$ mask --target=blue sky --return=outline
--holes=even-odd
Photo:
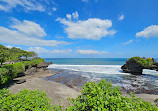
[[[158,58],[158,0],[0,0],[0,44],[4,45],[10,48],[14,46],[23,49],[37,52],[40,57],[59,58],[118,58],[125,57],[138,56],[153,57]]]

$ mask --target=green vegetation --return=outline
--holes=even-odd
[[[147,58],[149,59],[137,57],[132,57],[128,59],[127,62],[128,63],[134,63],[135,65],[135,63],[140,65],[140,66],[144,68],[148,68],[151,67],[154,62],[152,58]]]
[[[19,93],[15,94],[10,94],[9,90],[4,89],[0,91],[0,110],[5,111],[27,111],[25,110],[30,111],[32,110],[37,111],[48,111],[52,110],[52,105],[51,107],[50,101],[46,96],[45,92],[41,91],[36,91],[38,90],[33,91],[27,90],[20,91]]]
[[[146,102],[139,98],[135,98],[134,95],[131,94],[131,98],[123,97],[118,87],[114,87],[111,83],[106,81],[107,80],[103,80],[98,83],[92,82],[88,82],[83,88],[81,92],[81,95],[77,98],[75,100],[74,98],[72,103],[73,105],[68,107],[67,110],[70,111],[158,111],[158,108],[153,105],[150,103]]]
[[[24,61],[22,62],[26,68],[28,68],[39,65],[41,62],[44,62],[44,59],[35,59],[31,61]]]
[[[4,84],[5,83],[9,80],[14,78],[17,77],[18,73],[22,73],[26,70],[24,69],[30,68],[34,66],[38,66],[41,62],[44,62],[44,59],[33,59],[35,60],[28,61],[18,62],[14,64],[9,64],[3,65],[0,69],[0,84]]]
[[[75,99],[70,99],[70,103],[71,105],[67,107],[66,111],[158,111],[158,108],[151,103],[143,101],[141,98],[136,98],[133,93],[132,95],[131,93],[131,98],[126,98],[128,97],[123,96],[118,87],[114,87],[111,83],[106,81],[107,80],[103,80],[98,83],[92,82],[88,82],[88,83],[84,85],[83,89],[81,91],[81,95],[79,96]],[[36,91],[38,90],[32,91],[28,90],[20,91],[19,93],[15,94],[10,94],[9,90],[5,89],[1,90],[0,91],[0,110],[11,111],[23,111],[27,110],[40,111],[64,111],[61,106],[56,106],[58,105],[52,106],[50,105],[50,101],[47,97],[46,99],[46,94],[42,91]]]
[[[158,98],[156,99],[154,100],[156,101],[154,101],[157,107],[158,105]]]
[[[6,46],[0,45],[0,84],[4,84],[5,83],[9,80],[15,78],[20,73],[24,73],[25,70],[34,66],[36,66],[40,64],[41,62],[45,62],[44,61],[43,59],[37,59],[37,54],[33,52],[27,51],[22,50],[19,48],[12,47],[11,49],[4,47]],[[13,64],[2,64],[5,62],[16,62]],[[34,60],[29,61],[28,58],[33,59]]]
[[[12,47],[11,49],[4,47],[6,46],[0,45],[0,63],[2,66],[2,63],[6,62],[17,61],[22,60],[20,59],[25,58],[26,61],[28,58],[28,57],[32,58],[36,58],[37,56],[38,55],[34,52],[29,51],[25,51],[19,48]]]

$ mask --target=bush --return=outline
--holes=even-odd
[[[32,66],[36,66],[40,65],[41,62],[44,62],[44,59],[35,59],[31,61],[24,61],[23,64],[24,64],[26,68],[31,68]]]
[[[15,64],[7,64],[1,68],[4,68],[9,71],[8,72],[7,74],[11,77],[9,78],[15,78],[16,77],[18,73],[18,69]]]
[[[2,89],[4,90],[0,90],[0,100],[2,100],[4,98],[9,96],[10,94],[9,90],[7,89]]]
[[[157,107],[158,105],[158,98],[154,100],[154,101]]]
[[[52,105],[51,107],[50,101],[46,96],[46,95],[43,91],[39,91],[35,90],[36,91],[25,90],[18,92],[20,93],[15,94],[11,94],[10,95],[9,90],[3,89],[4,90],[0,90],[0,110],[5,111],[24,111],[28,110],[29,111],[35,110],[36,111],[48,111],[52,110]]]
[[[66,108],[66,111],[158,111],[158,108],[151,104],[151,103],[143,101],[141,98],[137,98],[132,94],[131,93],[131,98],[126,98],[128,97],[123,96],[118,87],[114,87],[111,83],[106,81],[107,80],[102,80],[98,83],[93,82],[89,82],[83,86],[83,88],[81,91],[81,95],[79,96],[75,99],[71,99],[71,105]],[[28,90],[20,91],[19,93],[15,94],[10,94],[9,90],[5,89],[1,90],[0,91],[0,110],[5,111],[23,111],[27,110],[32,111],[32,110],[39,111],[63,111],[61,106],[56,106],[58,105],[52,106],[50,105],[50,101],[47,97],[46,99],[46,94],[42,91],[36,91],[38,90],[32,91]]]
[[[152,59],[148,58],[149,59],[137,57],[131,57],[133,58],[129,58],[127,61],[127,63],[136,63],[140,65],[140,66],[144,68],[148,68],[151,67],[154,61]]]
[[[8,81],[9,76],[8,72],[9,74],[9,72],[10,71],[5,68],[0,68],[0,84],[3,84]]]
[[[42,62],[44,62],[44,59],[34,59],[34,60],[22,62],[18,62],[14,64],[8,64],[4,65],[1,69],[0,67],[0,84],[2,84],[6,83],[9,79],[13,79],[13,78],[17,77],[18,73],[23,73],[25,71],[25,67],[30,68],[34,66],[36,66],[40,64]]]
[[[15,65],[13,66],[17,68],[17,72],[19,73],[23,73],[25,70],[25,65],[21,62],[19,62],[12,65]]]
[[[98,83],[92,82],[88,82],[88,83],[84,85],[83,89],[81,91],[81,95],[76,98],[77,99],[72,99],[72,105],[67,108],[67,111],[158,111],[158,108],[153,105],[150,103],[146,102],[139,98],[135,98],[134,95],[131,95],[131,98],[123,97],[118,87],[114,87],[111,83],[106,81],[107,80],[103,80]]]

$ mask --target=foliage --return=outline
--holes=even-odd
[[[9,90],[7,89],[2,89],[4,90],[0,90],[0,100],[2,100],[4,98],[9,96],[10,94]]]
[[[71,105],[67,107],[66,111],[158,111],[158,108],[151,104],[151,103],[143,101],[141,98],[136,98],[132,93],[130,98],[123,96],[118,87],[112,86],[112,84],[111,83],[106,81],[107,80],[102,80],[98,83],[93,82],[89,82],[83,86],[83,88],[81,91],[81,95],[79,96],[75,99],[71,99],[72,101]],[[53,106],[50,105],[50,101],[47,97],[46,99],[46,94],[42,91],[36,91],[38,90],[32,91],[28,90],[20,91],[20,92],[16,94],[12,94],[6,89],[2,89],[4,90],[0,90],[0,110],[13,111],[23,111],[27,110],[36,111],[63,111],[62,107],[57,105]]]
[[[36,91],[38,90],[33,91],[27,90],[20,91],[19,93],[15,94],[11,94],[10,95],[9,90],[3,89],[4,90],[0,90],[0,110],[9,111],[27,111],[25,110],[32,111],[30,110],[39,111],[48,111],[52,110],[52,105],[51,107],[50,101],[46,96],[45,92],[41,91]]]
[[[130,58],[127,60],[127,63],[136,63],[140,65],[140,66],[144,68],[148,68],[151,67],[154,61],[150,58],[146,59],[147,58],[134,57]]]
[[[3,62],[4,63],[7,59],[7,54],[8,56],[7,51],[0,49],[0,61],[1,65],[0,63],[1,66]]]
[[[157,107],[158,105],[158,98],[154,100],[154,101]]]
[[[22,57],[25,57],[27,61],[28,56],[29,57],[36,58],[37,56],[38,55],[34,52],[30,51],[25,51],[19,48],[12,47],[11,49],[4,47],[6,46],[0,45],[0,62],[1,64],[5,62],[16,61],[20,60]]]
[[[0,68],[0,84],[3,84],[7,82],[8,80],[9,79],[10,79],[8,72],[9,74],[9,70],[5,68]]]
[[[67,111],[157,111],[158,109],[158,108],[153,105],[150,103],[146,102],[139,98],[135,98],[134,95],[131,95],[131,98],[128,98],[122,95],[118,87],[114,87],[111,83],[106,81],[107,80],[103,80],[98,83],[92,82],[88,82],[83,88],[81,92],[81,95],[76,98],[77,99],[72,99],[72,105],[67,108]]]
[[[18,73],[23,73],[25,70],[25,68],[28,68],[39,65],[41,62],[44,62],[44,59],[33,59],[35,60],[20,62],[18,62],[14,64],[7,64],[1,67],[3,68],[0,68],[0,84],[4,84],[5,83],[9,80],[14,78],[17,77]]]
[[[41,62],[44,62],[44,59],[35,59],[31,61],[27,61],[21,62],[26,66],[24,67],[31,68],[29,67],[40,65]]]

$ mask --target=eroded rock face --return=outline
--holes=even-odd
[[[125,64],[120,68],[124,71],[122,72],[129,73],[136,75],[141,75],[143,71],[143,67],[142,67],[137,64]]]

